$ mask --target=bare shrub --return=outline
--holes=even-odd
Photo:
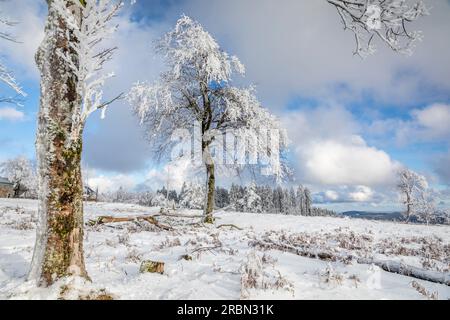
[[[176,238],[170,239],[169,237],[165,237],[167,238],[162,242],[160,244],[158,247],[159,247],[159,249],[169,248],[174,247],[181,246],[181,242],[179,238],[178,237]]]
[[[343,281],[343,275],[335,270],[331,264],[328,264],[324,272],[319,272],[319,276],[321,283],[323,283],[327,285],[334,286],[341,285]]]
[[[250,296],[250,289],[261,290],[285,290],[294,294],[294,285],[289,280],[282,276],[280,272],[274,268],[275,260],[266,255],[263,262],[263,257],[260,257],[254,250],[247,256],[247,260],[241,267],[241,299],[248,299]]]
[[[142,254],[140,254],[136,249],[132,249],[127,251],[127,256],[126,254],[125,260],[134,263],[140,263],[142,259]]]

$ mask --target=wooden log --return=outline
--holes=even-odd
[[[450,273],[446,272],[441,272],[423,269],[401,263],[397,261],[376,259],[358,258],[357,262],[361,264],[371,264],[375,265],[379,267],[385,271],[411,277],[436,283],[444,284],[450,287]]]

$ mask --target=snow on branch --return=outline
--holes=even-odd
[[[18,83],[14,77],[12,72],[0,61],[0,81],[4,83],[20,96],[26,97],[26,94]],[[5,30],[5,28],[11,27],[16,25],[17,23],[7,18],[0,16],[0,39],[18,43],[17,42],[16,38],[10,33]],[[0,97],[0,102],[14,103],[18,103],[17,97]]]
[[[156,49],[165,59],[168,70],[162,74],[156,83],[136,83],[130,91],[127,97],[143,124],[151,134],[152,143],[156,142],[168,148],[171,134],[180,129],[190,130],[198,123],[201,129],[201,141],[206,151],[212,143],[225,134],[231,133],[245,142],[259,136],[268,135],[268,131],[273,130],[278,132],[276,150],[267,149],[267,138],[258,139],[256,143],[248,144],[248,153],[276,153],[287,145],[287,137],[278,120],[265,109],[257,99],[254,88],[239,88],[231,84],[233,75],[244,75],[245,68],[238,58],[223,51],[213,37],[197,22],[186,16],[181,16],[174,29],[164,35],[156,45]],[[273,160],[272,169],[275,175],[281,175],[282,166],[279,162],[280,157],[269,157]]]
[[[396,52],[411,55],[416,42],[422,40],[422,31],[408,31],[408,24],[417,20],[421,17],[430,14],[423,1],[419,1],[415,3],[409,0],[327,0],[327,2],[335,7],[342,21],[345,30],[349,30],[353,32],[356,40],[356,47],[355,54],[360,56],[365,57],[374,53],[376,49],[373,43],[374,37],[378,38]]]
[[[105,49],[101,47],[101,43],[116,31],[117,26],[112,24],[113,19],[123,5],[123,1],[102,0],[74,1],[72,6],[67,7],[66,0],[54,0],[52,3],[54,9],[65,22],[73,37],[77,41],[69,41],[69,50],[64,51],[60,49],[59,54],[63,60],[64,59],[78,79],[78,92],[82,98],[82,105],[78,113],[74,114],[76,126],[80,127],[84,126],[88,116],[97,110],[102,109],[102,120],[105,116],[106,108],[113,102],[123,96],[121,95],[105,103],[103,100],[103,87],[106,80],[114,76],[113,73],[105,74],[101,72],[105,63],[111,59],[114,52],[117,48],[113,47]],[[76,15],[72,13],[79,9],[82,15]]]
[[[1,61],[0,62],[0,81],[1,81],[7,85],[16,92],[19,96],[26,97],[27,94],[25,93],[14,77],[11,71],[6,68],[7,67],[3,65]],[[0,97],[0,101],[5,102],[17,103],[17,98],[13,97]]]
[[[220,82],[225,82],[229,81],[233,72],[241,74],[245,74],[245,68],[236,56],[229,56],[226,52],[222,51],[216,41],[198,22],[193,20],[189,17],[184,15],[178,20],[174,29],[166,34],[157,44],[156,48],[159,53],[165,56],[167,62],[171,67],[170,72],[175,79],[180,79],[187,76],[193,76],[200,80],[204,79],[208,83],[213,81]]]

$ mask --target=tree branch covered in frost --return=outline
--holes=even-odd
[[[397,188],[401,195],[402,201],[406,208],[404,215],[407,221],[409,221],[411,217],[415,216],[420,221],[426,222],[428,224],[432,221],[435,215],[437,215],[436,196],[431,188],[430,189],[425,177],[420,175],[413,171],[406,168],[398,172],[398,181]]]
[[[287,138],[277,119],[262,107],[256,96],[253,88],[240,88],[230,85],[233,74],[244,75],[245,67],[236,56],[232,56],[221,50],[214,38],[197,22],[186,16],[182,16],[178,21],[174,29],[166,34],[156,45],[156,51],[164,56],[169,70],[162,73],[159,81],[153,84],[145,83],[136,83],[128,95],[128,99],[142,122],[152,134],[152,139],[158,146],[170,146],[167,142],[173,132],[179,129],[191,130],[196,122],[201,125],[201,141],[207,149],[218,137],[223,136],[226,132],[230,132],[244,141],[253,138],[252,133],[263,134],[272,129],[278,129],[280,133],[279,140],[280,150],[287,146]],[[261,138],[258,143],[249,144],[250,152],[256,151],[265,153],[278,152],[278,150],[267,150],[267,145]],[[273,163],[275,174],[282,175],[280,163]]]
[[[345,30],[349,30],[353,32],[356,40],[356,47],[355,54],[364,57],[374,53],[376,49],[373,43],[374,38],[378,38],[392,49],[393,51],[411,55],[416,42],[422,40],[422,31],[408,31],[408,24],[417,20],[421,17],[430,14],[423,1],[414,2],[407,0],[327,0],[327,2],[335,7],[342,21]]]
[[[76,41],[69,41],[70,50],[59,52],[60,56],[66,61],[76,76],[78,81],[78,93],[82,99],[82,104],[79,110],[74,111],[74,134],[79,135],[89,115],[100,109],[102,110],[102,118],[105,117],[106,108],[113,102],[121,97],[121,95],[107,102],[103,102],[103,87],[106,80],[114,76],[113,73],[105,74],[101,72],[105,63],[111,59],[114,52],[117,48],[100,48],[102,42],[116,31],[117,26],[111,24],[112,19],[114,18],[123,4],[123,1],[102,0],[74,1],[72,6],[68,9],[65,0],[54,0],[53,6],[62,19],[66,21],[69,29]],[[81,19],[78,21],[72,10],[81,10]]]
[[[26,94],[17,82],[12,73],[0,60],[0,81],[7,85],[9,87],[18,95],[24,97],[26,96]],[[7,32],[7,28],[15,26],[17,23],[10,20],[6,18],[0,16],[0,37],[1,39],[13,42],[17,42],[15,37],[11,33]],[[6,97],[0,96],[0,102],[13,103],[18,103],[17,97]],[[0,0],[0,3],[5,1],[4,0]]]

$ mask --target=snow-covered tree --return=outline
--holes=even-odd
[[[184,208],[202,210],[204,205],[205,190],[204,186],[195,182],[191,182],[193,183],[184,184],[182,191],[180,193],[179,201],[179,205]]]
[[[244,190],[241,186],[234,184],[232,184],[229,194],[230,200],[230,204],[234,211],[242,212],[244,208],[244,204],[243,200],[244,194]]]
[[[327,2],[335,7],[342,21],[345,30],[349,30],[354,34],[356,42],[356,47],[355,54],[364,57],[375,52],[374,38],[378,38],[394,51],[406,54],[411,54],[416,42],[422,40],[422,33],[419,31],[408,31],[408,24],[417,20],[421,17],[429,14],[428,10],[423,1],[419,1],[415,2],[408,0],[327,0]]]
[[[83,250],[83,189],[81,173],[82,133],[89,115],[100,108],[103,112],[110,102],[102,102],[102,85],[109,76],[103,74],[102,67],[111,57],[114,49],[104,49],[101,44],[116,28],[111,21],[121,6],[122,1],[106,0],[47,0],[48,10],[44,39],[36,55],[36,60],[41,76],[41,93],[36,145],[39,181],[39,215],[36,242],[30,274],[30,278],[36,279],[39,285],[46,286],[65,276],[73,275],[87,278]]]
[[[274,212],[273,199],[273,193],[272,189],[268,186],[263,186],[259,188],[259,195],[261,199],[261,202],[262,212],[266,213],[270,213]]]
[[[296,192],[292,186],[289,190],[289,203],[290,207],[288,213],[288,214],[293,215],[301,215],[297,201]]]
[[[397,188],[401,196],[402,202],[407,208],[403,214],[406,222],[409,222],[411,218],[417,211],[417,206],[420,198],[423,193],[428,187],[428,183],[424,177],[411,170],[405,168],[398,171],[398,179]]]
[[[312,196],[310,191],[308,188],[304,188],[304,211],[305,209],[304,215],[308,216],[312,215],[311,208],[312,210]]]
[[[415,203],[415,213],[419,221],[424,222],[428,225],[432,222],[437,215],[437,203],[435,195],[433,194],[433,190],[430,190],[430,188],[421,188]]]
[[[30,160],[21,156],[16,158],[8,160],[0,164],[0,175],[4,176],[13,184],[14,192],[14,197],[18,197],[22,195],[20,194],[25,192],[28,197],[34,197],[36,194],[36,177],[35,170]]]
[[[25,97],[26,94],[16,80],[12,72],[8,69],[4,63],[0,59],[0,83],[2,83],[12,90],[15,94],[15,96],[0,96],[0,102],[7,103],[12,103],[17,104],[18,102],[17,96]],[[0,16],[0,40],[3,40],[12,42],[16,42],[16,38],[8,30],[17,24],[6,17]],[[0,0],[0,4],[5,1],[7,0]],[[2,14],[4,12],[0,12]]]
[[[201,129],[199,140],[203,164],[206,170],[206,182],[207,194],[204,207],[205,222],[211,223],[213,219],[216,167],[211,151],[212,144],[227,133],[232,133],[245,143],[254,138],[253,134],[267,134],[268,129],[279,129],[279,145],[281,149],[286,145],[287,139],[277,119],[262,107],[255,95],[253,88],[240,88],[230,85],[234,74],[243,75],[246,69],[236,56],[231,56],[222,50],[214,38],[197,22],[184,15],[177,22],[175,28],[166,34],[158,43],[156,49],[165,58],[168,70],[161,74],[159,81],[153,84],[143,83],[136,83],[128,95],[128,99],[148,131],[154,143],[160,147],[170,147],[170,138],[174,131],[181,129],[191,130],[197,122]],[[258,152],[262,154],[276,154],[280,150],[271,150],[264,138],[257,142],[248,144],[248,152]],[[270,157],[275,160],[270,163],[273,174],[279,177],[283,176],[282,165],[277,157]]]
[[[215,200],[217,209],[218,208],[224,208],[230,205],[229,193],[227,189],[221,187],[217,187],[216,189]]]
[[[250,183],[245,189],[244,194],[244,210],[245,212],[256,213],[261,213],[262,211],[262,200],[258,193],[257,186],[255,182]]]

